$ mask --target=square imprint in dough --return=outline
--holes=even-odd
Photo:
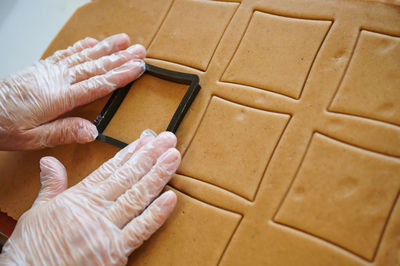
[[[331,242],[369,260],[373,259],[376,250],[386,222],[390,218],[390,214],[400,188],[400,160],[395,158],[358,148],[332,139],[317,133],[313,137],[305,158],[290,190],[275,218],[277,222],[296,228]]]
[[[330,110],[379,120],[400,125],[400,37],[395,37],[387,35],[363,30],[360,35],[356,49],[342,83],[332,104]]]
[[[147,241],[138,249],[134,251],[134,256],[130,256],[128,265],[200,265],[217,265],[224,251],[241,219],[241,215],[225,210],[207,204],[173,189],[178,196],[177,205],[174,211],[163,226]]]
[[[231,62],[223,75],[222,81],[246,85],[272,91],[294,98],[299,98],[312,64],[331,24],[331,21],[299,19],[274,15],[256,11],[253,16],[236,53],[235,53]]]
[[[184,95],[188,89],[189,85],[181,84],[169,81],[155,77],[149,74],[144,74],[141,78],[135,81],[131,88],[112,119],[105,130],[104,134],[124,142],[129,143],[139,138],[142,131],[146,129],[151,129],[158,133],[166,130],[176,110]]]
[[[205,71],[218,44],[239,3],[233,3],[213,1],[203,1],[181,0],[175,2],[165,20],[154,40],[148,50],[148,57],[156,58],[178,63],[196,68]]]
[[[290,116],[285,114],[263,111],[238,104],[213,96],[197,132],[192,142],[184,156],[178,172],[226,189],[249,200],[253,200],[258,186],[268,162],[279,139],[282,134]]]

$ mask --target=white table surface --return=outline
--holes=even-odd
[[[0,0],[0,78],[22,69],[30,65],[40,57],[52,40],[78,7],[90,1],[91,0]]]

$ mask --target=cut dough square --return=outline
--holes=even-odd
[[[178,174],[173,177],[169,187],[178,193],[178,206],[165,226],[130,256],[129,265],[369,265],[400,265],[400,225],[399,180],[400,176],[399,75],[400,6],[397,2],[328,0],[245,0],[219,1],[197,0],[96,0],[77,10],[46,50],[43,58],[87,36],[102,39],[113,33],[126,32],[134,43],[141,42],[148,50],[147,62],[165,68],[199,75],[202,88],[177,131],[179,149],[183,158]],[[40,187],[38,161],[43,156],[53,155],[67,166],[71,186],[115,154],[118,149],[105,143],[96,142],[85,145],[69,145],[41,151],[21,152],[0,152],[0,209],[16,219],[30,207]],[[128,142],[137,137],[142,129],[151,127],[157,131],[164,129],[187,87],[162,81],[144,75],[134,86],[112,122],[106,133]],[[105,104],[106,98],[75,110],[73,115],[93,120]]]

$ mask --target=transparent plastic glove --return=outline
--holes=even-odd
[[[40,162],[42,188],[31,209],[21,216],[13,233],[0,254],[0,265],[124,265],[127,261],[127,256],[153,234],[164,222],[170,214],[176,204],[176,195],[171,191],[165,192],[154,201],[152,201],[160,192],[177,168],[180,162],[180,153],[175,149],[176,139],[172,133],[163,133],[158,136],[144,136],[128,146],[78,184],[66,190],[67,182],[67,177],[65,169],[61,163],[52,157],[43,157]]]
[[[56,118],[78,106],[84,105],[110,93],[115,89],[127,84],[141,75],[144,70],[144,63],[141,59],[145,57],[146,52],[144,47],[140,45],[129,46],[130,40],[126,34],[119,34],[110,37],[98,43],[95,39],[89,38],[79,41],[67,49],[58,52],[46,59],[39,61],[24,71],[0,80],[0,150],[18,150],[35,149],[69,143],[86,143],[94,140],[98,133],[95,126],[89,121],[81,118],[71,117],[55,120]]]

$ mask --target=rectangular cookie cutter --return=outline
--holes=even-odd
[[[199,83],[199,78],[197,75],[169,70],[145,63],[145,73],[147,73],[158,78],[181,84],[187,84],[189,87],[181,101],[170,122],[166,130],[175,133],[188,110],[198,93],[201,87]],[[97,139],[120,148],[125,148],[128,144],[119,140],[103,134],[103,133],[129,91],[134,81],[115,91],[110,98],[100,113],[95,120],[94,124],[97,128],[99,134]]]

